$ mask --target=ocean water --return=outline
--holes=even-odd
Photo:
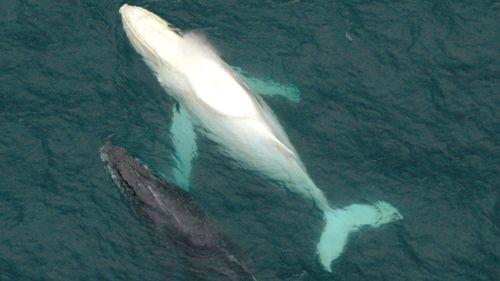
[[[252,76],[297,85],[303,96],[298,104],[279,97],[264,97],[279,118],[312,177],[334,206],[341,207],[351,204],[384,200],[399,208],[405,219],[376,228],[366,228],[351,235],[343,255],[332,264],[333,273],[322,270],[314,250],[323,225],[321,214],[307,201],[240,167],[219,153],[215,145],[203,137],[198,137],[199,155],[194,163],[190,194],[244,252],[258,280],[500,280],[500,4],[495,1],[195,1],[131,1],[154,12],[181,29],[202,32],[230,65],[239,67]],[[2,0],[0,10],[0,280],[195,280],[172,245],[148,226],[114,184],[99,157],[98,149],[109,138],[167,177],[172,176],[173,149],[169,133],[174,101],[166,95],[137,53],[131,47],[123,31],[118,11],[123,1],[93,1]]]

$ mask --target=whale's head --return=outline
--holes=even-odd
[[[107,143],[101,147],[100,152],[102,160],[106,162],[109,172],[114,180],[124,191],[127,196],[149,207],[155,207],[157,203],[156,197],[165,193],[164,186],[156,184],[158,180],[147,167],[142,164],[136,159],[128,154],[124,149],[114,146],[109,143]]]
[[[168,23],[153,13],[143,8],[124,4],[119,10],[125,32],[131,43],[136,50],[144,59],[154,72],[158,73],[161,67],[166,63],[170,65],[175,65],[179,57],[179,43],[182,37],[179,31],[174,28]]]

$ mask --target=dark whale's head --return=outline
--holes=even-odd
[[[163,190],[159,190],[158,185],[154,184],[158,179],[143,165],[136,159],[130,156],[124,149],[114,146],[109,142],[102,146],[100,150],[101,157],[106,163],[107,161],[108,168],[115,182],[124,189],[127,195],[133,197],[146,205],[155,204],[155,194],[166,192]]]

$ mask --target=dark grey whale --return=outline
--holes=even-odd
[[[162,180],[136,159],[132,157],[123,149],[107,143],[101,149],[101,157],[107,164],[113,178],[135,202],[134,206],[140,214],[165,231],[174,246],[185,254],[196,269],[196,273],[200,279],[209,280],[211,275],[218,276],[224,280],[256,280],[248,270],[241,257],[235,253],[239,250],[232,241],[219,231],[207,214],[201,210],[185,191],[166,181]]]

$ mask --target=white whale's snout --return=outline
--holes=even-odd
[[[153,68],[158,65],[158,60],[162,60],[170,65],[174,65],[178,63],[180,50],[179,43],[182,38],[180,34],[165,21],[154,14],[140,7],[124,4],[119,10],[125,31],[129,39],[134,47]],[[157,69],[152,70],[157,71]]]

